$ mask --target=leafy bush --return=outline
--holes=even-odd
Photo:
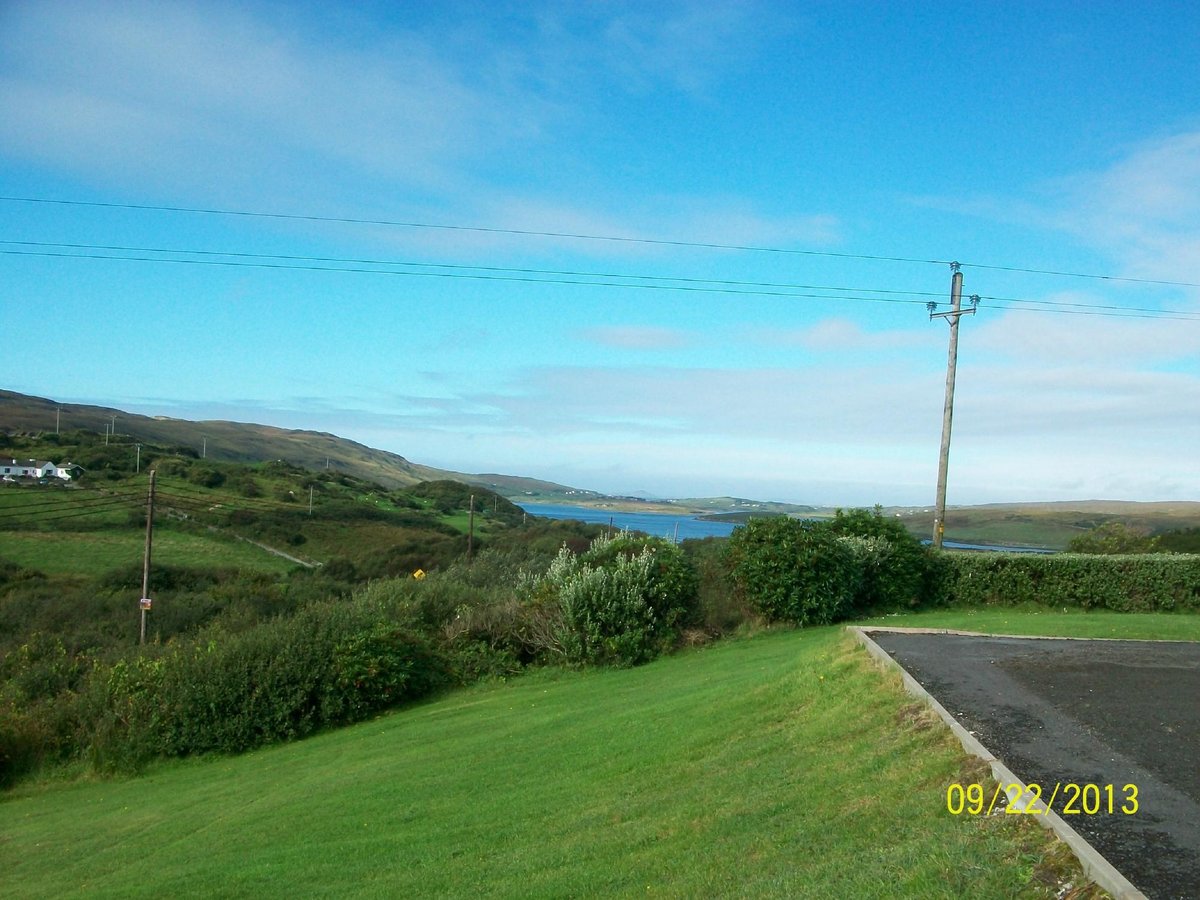
[[[1114,555],[978,553],[945,553],[946,588],[953,603],[962,605],[1039,603],[1046,606],[1108,609],[1126,611],[1200,610],[1200,557],[1164,554]]]
[[[1164,552],[1185,553],[1191,553],[1200,554],[1200,527],[1192,527],[1172,530],[1157,536],[1158,549]]]
[[[422,638],[378,617],[367,603],[332,603],[311,606],[290,619],[277,619],[241,633],[229,634],[215,628],[194,641],[145,652],[95,670],[81,712],[90,759],[100,769],[132,770],[153,756],[180,756],[214,751],[237,752],[277,741],[295,739],[329,725],[353,721],[398,702],[423,695],[445,681],[446,663]]]
[[[735,586],[726,564],[726,550],[728,538],[710,538],[685,540],[680,546],[698,576],[696,625],[712,636],[730,632],[754,618],[754,612]]]
[[[564,546],[532,591],[531,608],[553,608],[560,617],[553,642],[567,660],[575,663],[635,665],[657,657],[675,640],[679,630],[695,613],[696,578],[680,549],[664,541],[621,534],[617,537],[599,536],[583,554],[577,555]]]
[[[879,506],[872,511],[857,509],[846,512],[840,509],[826,525],[835,535],[860,539],[850,547],[859,559],[862,575],[854,605],[856,612],[877,609],[914,608],[926,599],[927,574],[929,567],[929,551],[897,519],[884,517]]]
[[[850,611],[858,594],[861,571],[855,552],[829,528],[822,524],[783,517],[754,519],[732,534],[728,549],[729,566],[737,589],[768,621],[786,621],[797,625],[828,624],[846,616]]]
[[[1100,525],[1083,534],[1071,539],[1067,549],[1073,553],[1100,554],[1134,554],[1155,552],[1158,548],[1158,540],[1144,532],[1120,522],[1109,522]]]
[[[191,467],[187,477],[190,482],[208,488],[216,488],[221,486],[225,483],[226,477],[225,473],[209,465],[196,465]]]

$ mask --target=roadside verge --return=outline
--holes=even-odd
[[[1067,845],[1079,860],[1086,875],[1119,900],[1144,900],[1145,895],[1140,891],[1085,839],[1056,813],[1049,809],[1039,800],[1027,800],[1032,795],[1024,782],[967,730],[914,678],[870,637],[873,632],[908,633],[950,633],[969,635],[973,633],[937,629],[869,628],[849,626],[849,630],[883,669],[899,671],[907,691],[933,708],[958,739],[966,751],[987,763],[996,781],[1004,787],[1009,802],[1018,808],[1036,810],[1035,819],[1052,831]]]

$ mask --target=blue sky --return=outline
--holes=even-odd
[[[951,259],[963,262],[965,292],[985,298],[962,328],[948,501],[952,504],[1061,499],[1200,500],[1200,102],[1200,10],[1187,3],[869,3],[471,3],[401,4],[8,2],[0,3],[0,201],[0,283],[7,319],[0,341],[0,386],[36,395],[187,418],[220,418],[329,431],[445,469],[531,475],[599,491],[681,497],[724,494],[822,504],[931,504],[934,495],[948,331],[922,304],[948,300]],[[165,207],[278,214],[249,216],[130,208]]]

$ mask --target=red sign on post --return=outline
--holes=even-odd
[[[152,605],[152,600],[149,598],[141,598],[139,602],[140,608],[143,610],[150,610]]]

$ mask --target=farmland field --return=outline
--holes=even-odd
[[[144,550],[144,533],[133,527],[122,531],[48,532],[0,531],[0,558],[51,575],[95,575],[112,569],[138,566],[142,562]],[[222,568],[237,568],[266,573],[282,573],[296,565],[244,541],[156,528],[153,542],[153,560],[158,565]]]

